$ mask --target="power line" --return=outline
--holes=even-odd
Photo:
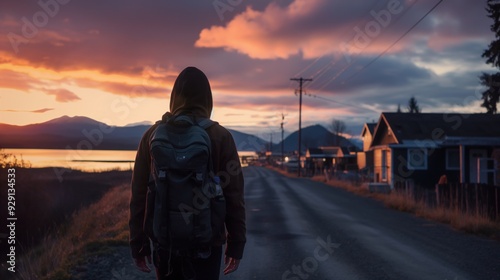
[[[310,77],[314,77],[317,82],[317,78],[316,75],[320,72],[322,72],[320,76],[321,76],[325,73],[342,59],[343,58],[339,58],[335,59],[332,59],[326,66],[331,65],[328,67],[324,67],[317,72],[313,75]],[[305,72],[315,64],[322,58],[326,56],[327,55],[324,55],[317,58],[310,64],[302,70],[300,71],[296,74],[293,76],[298,76],[303,74]],[[383,2],[385,0],[379,0],[373,4],[368,10],[367,13],[368,13],[373,10]],[[347,30],[342,33],[341,38],[345,38],[350,31],[349,27]],[[358,21],[358,23],[354,26],[359,26],[362,22],[366,22],[368,20],[363,19]]]
[[[282,170],[284,167],[284,125],[285,115],[283,112],[281,115],[282,120],[281,121],[281,164]]]
[[[340,70],[340,71],[329,80],[321,86],[318,90],[319,91],[320,91],[327,86],[332,82],[334,81],[340,76],[349,68],[350,68],[354,61],[353,59],[353,61]]]
[[[358,71],[354,73],[349,77],[345,80],[342,82],[344,83],[350,80],[356,76],[367,68],[374,63],[381,57],[386,54],[389,50],[401,40],[408,34],[421,22],[433,11],[445,0],[438,0],[440,1],[436,4],[421,18],[403,34],[393,43],[381,53]]]
[[[311,97],[320,99],[331,102],[346,106],[347,106],[362,110],[370,110],[374,112],[378,113],[380,112],[369,108],[357,106],[352,104],[340,102],[335,100],[319,96],[313,94],[305,93],[303,94]]]
[[[299,76],[300,75],[306,71],[310,68],[315,64],[319,61],[318,60],[322,58],[320,55],[319,57],[318,57],[310,64],[306,67],[304,68],[295,75],[295,76]]]
[[[292,78],[289,80],[294,81],[298,81],[299,83],[299,94],[300,98],[299,105],[299,122],[298,141],[298,177],[302,176],[301,175],[301,159],[300,161],[301,155],[301,115],[302,103],[303,83],[308,81],[312,81],[312,79],[305,79],[301,77],[299,78]]]
[[[319,90],[321,90],[327,86],[332,82],[334,81],[350,68],[359,58],[365,51],[366,47],[360,52],[355,54],[356,56],[348,62],[348,64],[343,68],[335,75],[325,83],[323,83],[323,87],[322,85]],[[402,15],[395,20],[395,23],[399,22],[403,16],[404,15],[418,2],[421,0],[414,0],[403,13]],[[376,38],[372,43],[376,41],[379,38]]]

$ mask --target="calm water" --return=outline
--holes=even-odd
[[[56,149],[4,149],[5,153],[14,154],[18,159],[22,159],[30,162],[32,167],[62,167],[88,171],[100,171],[113,169],[128,170],[132,169],[133,167],[136,151],[106,150],[78,150],[64,149],[60,150]]]

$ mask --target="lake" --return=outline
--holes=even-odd
[[[2,149],[5,153],[15,155],[18,160],[22,159],[29,162],[33,168],[46,167],[59,167],[85,171],[103,171],[115,169],[124,170],[131,170],[133,169],[136,152],[135,150],[84,150],[62,149]],[[242,166],[247,166],[248,163],[258,159],[257,153],[252,151],[238,151]]]
[[[127,170],[133,169],[136,152],[135,150],[83,150],[61,149],[3,149],[4,153],[13,154],[18,158],[30,162],[32,167],[62,167],[85,171],[102,171],[114,169]]]

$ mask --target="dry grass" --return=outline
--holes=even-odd
[[[0,149],[0,168],[14,168],[12,167],[21,168],[29,168],[31,167],[31,163],[29,161],[25,161],[22,157],[22,155],[19,160],[16,155],[6,153],[1,147]]]
[[[500,223],[493,221],[484,213],[466,213],[456,208],[447,208],[442,206],[430,207],[423,201],[415,201],[413,198],[401,193],[394,192],[388,195],[378,195],[374,197],[383,202],[388,207],[402,211],[412,213],[420,217],[434,221],[450,225],[456,229],[466,232],[491,237],[496,239],[500,238]]]
[[[465,213],[455,208],[446,208],[441,206],[435,207],[430,207],[423,201],[416,201],[411,197],[403,193],[393,192],[389,194],[375,193],[370,192],[367,188],[364,188],[352,182],[333,179],[327,181],[324,175],[311,176],[311,180],[321,182],[331,186],[341,188],[353,193],[367,197],[371,197],[382,202],[388,207],[401,211],[411,213],[426,219],[450,225],[455,229],[470,233],[489,237],[500,240],[500,221],[492,221],[486,214],[480,213]],[[298,177],[294,174],[291,174],[281,170],[270,167],[275,170],[289,177]]]
[[[119,244],[126,244],[128,237],[128,212],[129,194],[127,185],[114,188],[108,192],[97,202],[75,213],[68,225],[58,231],[47,235],[39,247],[30,251],[20,260],[19,275],[19,279],[70,279],[69,271],[71,266],[78,262],[83,260],[87,255],[97,254],[106,250],[108,245]]]
[[[383,201],[386,206],[400,211],[412,213],[416,213],[420,211],[424,208],[426,208],[425,204],[416,202],[413,198],[409,197],[401,193],[393,192],[387,195],[378,194],[376,197],[377,199]]]

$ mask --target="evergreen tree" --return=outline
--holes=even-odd
[[[495,33],[495,38],[481,56],[487,59],[486,63],[500,69],[500,1],[496,0],[488,0],[486,9],[489,17],[493,20],[493,24],[491,26],[491,31]],[[488,88],[482,94],[482,98],[483,102],[481,106],[486,108],[488,114],[492,114],[497,113],[497,103],[499,102],[500,94],[500,72],[498,72],[493,74],[483,73],[480,77],[481,84]]]
[[[407,106],[408,113],[420,113],[421,111],[421,110],[418,105],[416,100],[415,97],[411,97],[408,103],[408,108]]]

